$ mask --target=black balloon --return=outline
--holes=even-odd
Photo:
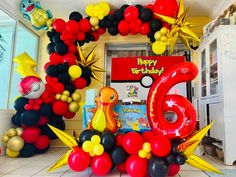
[[[111,157],[113,164],[118,165],[123,163],[127,160],[128,156],[128,155],[125,150],[121,147],[118,147],[114,149],[111,153]]]
[[[68,73],[62,73],[58,75],[58,78],[59,82],[60,82],[65,85],[69,84],[70,82],[70,77]]]
[[[50,54],[56,51],[54,49],[55,45],[54,43],[49,43],[47,46],[47,53]]]
[[[101,134],[101,143],[103,146],[106,152],[111,152],[114,148],[116,144],[116,140],[115,135],[111,132],[105,132]]]
[[[55,31],[47,31],[47,35],[51,42],[52,42],[52,39],[55,33]]]
[[[62,43],[56,43],[54,49],[58,54],[63,55],[67,53],[68,52],[68,48],[67,45],[61,42]]]
[[[153,19],[150,24],[150,27],[151,31],[155,32],[158,31],[163,27],[162,22],[161,20],[157,19]]]
[[[72,84],[68,84],[65,86],[65,90],[67,90],[71,93],[70,94],[74,93],[76,89],[74,85]]]
[[[82,46],[86,43],[84,41],[80,41],[79,44],[81,46]]]
[[[84,142],[88,140],[92,140],[91,139],[92,136],[97,134],[97,133],[91,130],[87,130],[89,129],[82,131],[79,137],[80,144],[82,145],[83,143]]]
[[[161,158],[153,157],[149,160],[148,165],[148,172],[151,177],[166,177],[168,173],[169,169],[169,166],[165,160]]]
[[[126,4],[125,4],[123,5],[122,5],[120,9],[123,11],[125,11],[126,8],[130,6]]]
[[[166,158],[166,161],[170,164],[174,164],[175,162],[175,156],[173,154],[169,154]]]
[[[113,35],[114,36],[118,34],[118,28],[113,26],[111,27],[109,27],[108,30],[109,34]]]
[[[14,103],[14,107],[18,113],[21,113],[25,111],[24,106],[29,103],[28,102],[29,99],[24,97],[20,97],[16,99]]]
[[[92,74],[90,69],[87,67],[80,66],[82,70],[82,74],[81,77],[86,78],[91,77],[91,73]]]
[[[85,78],[86,82],[86,86],[88,87],[91,83],[91,79],[92,78],[89,77]]]
[[[109,21],[116,21],[116,16],[113,14],[109,14],[111,15],[107,15],[109,16],[107,17]]]
[[[21,127],[21,121],[20,114],[16,114],[12,116],[11,120],[12,124],[18,127]]]
[[[118,21],[122,21],[120,20],[124,19],[124,14],[122,10],[116,10],[114,13],[115,16]]]
[[[113,25],[112,21],[108,20],[106,22],[106,27],[112,27],[112,23]]]
[[[79,12],[75,11],[73,12],[69,15],[69,19],[71,20],[75,20],[75,21],[79,22],[83,17]]]
[[[152,43],[156,41],[155,38],[150,38],[150,42],[152,42]]]
[[[20,151],[20,157],[26,158],[34,156],[37,152],[37,151],[34,145],[33,144],[29,144],[25,143],[24,146]]]
[[[179,143],[172,143],[172,152],[174,155],[178,155],[179,153],[177,149],[179,145]]]
[[[58,69],[56,65],[49,65],[46,69],[47,76],[48,75],[51,77],[57,77],[58,75]]]
[[[22,124],[26,125],[27,126],[33,126],[37,125],[38,121],[39,121],[40,117],[38,113],[39,112],[34,111],[30,110],[32,111],[25,111],[25,112],[21,114],[21,120]]]
[[[52,105],[50,104],[43,104],[42,106],[41,104],[40,111],[39,109],[40,114],[44,116],[49,117],[53,115]]]
[[[56,43],[54,44],[59,43],[63,41],[60,39],[60,33],[55,33],[52,38],[53,43]]]
[[[104,17],[103,19],[99,21],[99,27],[106,28],[107,27],[106,23],[107,21],[107,17]]]
[[[184,155],[178,154],[180,155],[176,155],[175,159],[175,163],[178,165],[184,165],[186,161],[186,157]]]
[[[153,14],[151,10],[152,9],[147,8],[143,8],[140,13],[140,18],[143,22],[147,22],[151,21]]]
[[[58,67],[57,65],[59,73],[67,73],[68,72],[68,68],[63,64],[58,64]]]
[[[139,11],[140,13],[143,8],[143,6],[139,4],[135,5],[135,6]]]
[[[42,154],[47,152],[49,150],[50,146],[49,144],[49,146],[42,150],[36,149],[36,151],[38,154]]]
[[[149,37],[147,38],[154,38],[155,33],[153,32],[149,32],[147,36]]]

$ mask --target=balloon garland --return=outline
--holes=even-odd
[[[98,40],[100,35],[104,34],[107,28],[109,34],[114,35],[142,34],[148,36],[153,44],[152,48],[155,54],[162,54],[170,44],[171,53],[178,37],[190,48],[189,41],[199,41],[197,37],[190,29],[193,25],[186,21],[188,11],[184,11],[183,0],[180,0],[179,7],[176,0],[158,0],[152,5],[143,6],[139,5],[134,6],[124,5],[112,13],[108,2],[102,2],[88,5],[85,10],[88,17],[84,18],[79,12],[71,12],[68,23],[58,18],[53,20],[50,11],[45,11],[35,2],[22,0],[20,6],[25,18],[31,21],[35,29],[46,29],[50,42],[47,47],[47,51],[50,55],[49,62],[45,64],[44,69],[46,73],[46,83],[43,83],[39,76],[34,70],[36,63],[25,52],[13,60],[19,64],[17,70],[23,78],[19,85],[19,90],[22,96],[16,99],[14,106],[17,112],[12,118],[12,122],[15,126],[23,128],[9,129],[2,138],[7,147],[7,156],[12,157],[30,157],[35,154],[46,152],[50,145],[49,139],[60,138],[64,144],[70,148],[48,171],[50,172],[68,164],[71,169],[78,172],[85,170],[90,166],[94,174],[99,176],[106,175],[115,167],[120,171],[126,172],[131,176],[142,177],[148,174],[152,177],[174,176],[180,171],[180,165],[187,163],[200,169],[221,174],[220,171],[193,153],[213,123],[192,135],[196,122],[195,111],[191,104],[184,98],[177,95],[166,95],[170,88],[180,82],[190,81],[196,77],[198,69],[191,63],[182,63],[175,66],[155,81],[150,90],[147,101],[147,114],[152,127],[152,131],[142,133],[130,132],[123,134],[116,133],[119,124],[113,120],[116,115],[112,109],[118,98],[115,91],[110,88],[103,88],[100,93],[97,104],[97,110],[93,118],[90,129],[83,130],[77,139],[62,131],[66,129],[62,117],[70,119],[74,117],[79,108],[80,95],[78,90],[89,86],[92,78],[99,81],[96,72],[104,72],[102,68],[96,67],[95,47],[86,58],[79,47],[87,43]],[[176,122],[171,123],[164,119],[163,113],[173,110],[177,115]],[[113,102],[104,102],[103,97]],[[112,105],[109,109],[103,108]]]

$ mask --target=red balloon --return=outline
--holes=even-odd
[[[124,173],[128,172],[126,170],[126,162],[123,163],[116,166],[116,168],[117,170],[123,173]]]
[[[93,31],[92,34],[93,38],[94,36],[94,41],[98,41],[99,39],[99,34],[97,32]]]
[[[40,105],[36,104],[33,105],[33,110],[38,111],[40,109]]]
[[[58,82],[59,83],[53,83],[53,93],[57,94],[58,93],[62,93],[64,90],[64,85]]]
[[[74,54],[78,51],[77,50],[76,45],[72,44],[70,46],[69,44],[68,51],[69,53]]]
[[[143,144],[143,140],[141,136],[140,137],[139,133],[135,132],[130,132],[126,134],[125,133],[122,143],[124,150],[130,154],[137,154],[140,149],[141,151]]]
[[[178,64],[174,66],[164,73],[157,79],[155,81],[150,88],[147,100],[147,114],[152,130],[157,134],[161,134],[166,136],[170,139],[174,139],[177,138],[182,139],[188,136],[192,133],[195,128],[196,124],[196,113],[194,108],[191,103],[185,97],[178,95],[167,95],[170,89],[175,85],[181,82],[185,82],[193,80],[197,76],[198,70],[194,63],[188,62],[184,62]],[[177,114],[177,120],[174,122],[168,122],[162,113],[169,112],[169,111],[173,112]]]
[[[24,142],[28,143],[32,143],[36,142],[36,141],[39,137],[41,130],[38,128],[27,128],[23,131],[22,135],[22,139],[23,137]]]
[[[146,175],[147,171],[147,165],[148,167],[147,159],[143,158],[141,158],[137,155],[133,155],[131,156],[127,159],[126,166],[127,173],[132,177],[144,177]]]
[[[79,22],[79,30],[83,32],[89,32],[90,31],[92,27],[88,19],[81,19]]]
[[[150,143],[151,143],[151,147],[152,151],[155,155],[159,157],[164,157],[166,156],[170,153],[171,149],[171,144],[170,140],[166,137],[162,135],[158,135],[156,136],[152,139]]]
[[[149,4],[145,6],[145,8],[149,8],[149,9],[153,10],[153,4]]]
[[[63,32],[61,31],[64,31],[66,27],[66,22],[62,19],[58,19],[60,18],[56,19],[53,21],[53,28],[54,28],[56,32],[61,33]]]
[[[79,26],[78,22],[77,22],[73,20],[69,20],[66,24],[66,30],[71,33],[73,34],[77,34],[79,31]]]
[[[142,35],[147,35],[151,30],[150,31],[150,27],[149,23],[143,23],[141,27],[140,32]]]
[[[131,31],[135,29],[136,25],[135,26],[135,22],[130,22],[129,24],[129,28]]]
[[[143,22],[139,19],[137,19],[136,18],[135,23],[136,28],[137,26],[140,27],[141,27],[142,23]]]
[[[128,20],[126,21],[131,22],[137,19],[138,19],[139,15],[139,10],[134,6],[130,6],[126,8],[124,12],[124,16],[125,20]]]
[[[93,157],[91,161],[91,168],[93,173],[98,176],[102,176],[108,174],[111,169],[112,165],[112,162],[109,156],[105,151],[102,155]]]
[[[106,32],[106,28],[102,28],[100,27],[96,32],[100,35],[104,34]]]
[[[77,60],[76,56],[70,53],[66,54],[63,56],[63,62],[67,62],[70,66],[72,65],[76,65],[77,64],[76,61]]]
[[[176,17],[179,7],[177,1],[175,0],[156,0],[156,2],[154,4],[153,8],[153,12],[159,14],[171,17]]]
[[[48,117],[42,116],[40,116],[40,118],[38,122],[38,125],[46,125],[48,122]]]
[[[57,101],[53,103],[53,112],[58,115],[65,115],[68,111],[68,104],[65,102],[61,101]]]
[[[75,113],[69,112],[67,112],[64,116],[64,118],[68,119],[72,119],[75,115]]]
[[[121,20],[118,25],[118,29],[121,35],[122,34],[128,34],[129,32],[129,23],[127,21],[123,20]]]
[[[57,65],[61,63],[62,63],[62,56],[58,54],[55,52],[53,53],[51,53],[49,59],[51,63]]]
[[[87,81],[82,77],[78,77],[80,78],[75,79],[73,83],[74,83],[74,86],[78,89],[82,89],[86,87],[87,83]]]
[[[121,146],[122,148],[122,144],[124,136],[123,134],[117,134],[116,137],[116,146]]]
[[[149,142],[150,144],[151,140],[155,137],[155,135],[152,131],[148,131],[143,133],[142,132],[142,137],[144,141],[145,142]]]
[[[38,150],[42,150],[46,149],[49,145],[50,144],[50,140],[49,140],[48,136],[44,135],[41,135],[34,144],[35,146]]]
[[[86,38],[86,36],[84,32],[79,32],[76,37],[77,37],[77,40],[82,41]]]
[[[168,176],[174,176],[178,174],[180,170],[180,165],[172,164],[169,166],[169,169]]]
[[[71,153],[68,158],[68,164],[71,170],[72,169],[73,171],[80,172],[81,172],[88,168],[90,163],[90,158],[89,154],[85,152],[80,148],[74,148],[74,149]]]

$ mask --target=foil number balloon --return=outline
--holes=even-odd
[[[167,95],[168,91],[175,85],[181,82],[185,82],[193,80],[197,76],[198,70],[194,64],[190,62],[184,62],[174,66],[169,70],[163,74],[160,78],[155,81],[149,91],[147,102],[147,108],[148,118],[152,127],[152,130],[156,133],[165,135],[171,139],[178,138],[184,138],[191,134],[195,127],[196,123],[196,113],[194,108],[191,103],[185,97],[178,95]],[[168,122],[164,116],[165,112],[173,112],[177,115],[177,119],[173,122]]]

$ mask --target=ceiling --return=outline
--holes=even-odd
[[[39,0],[41,4],[44,9],[50,9],[54,16],[55,17],[67,19],[71,11],[78,11],[84,14],[84,10],[88,4],[92,3],[96,3],[100,1],[98,0]],[[204,0],[206,1],[198,0],[185,0],[185,8],[189,7],[190,9],[190,16],[209,16],[219,3],[220,3],[224,0]],[[109,3],[113,9],[116,9],[120,7],[124,4],[128,4],[132,5],[139,4],[145,5],[150,3],[154,4],[155,0],[102,0],[109,2]],[[18,6],[20,0],[2,0],[4,1],[19,11]]]

